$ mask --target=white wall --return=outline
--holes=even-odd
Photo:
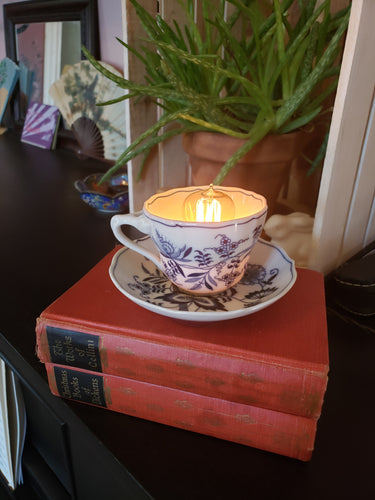
[[[98,0],[99,29],[100,35],[101,60],[112,65],[122,72],[124,67],[124,47],[114,38],[117,37],[123,40],[122,15],[122,11],[121,0]]]
[[[374,145],[375,127],[374,115],[375,105],[375,69],[372,49],[375,45],[375,32],[373,28],[373,21],[375,17],[375,0],[356,0],[352,5],[351,15],[344,53],[332,120],[331,129],[323,171],[314,227],[314,251],[310,266],[327,274],[375,239],[375,149]]]

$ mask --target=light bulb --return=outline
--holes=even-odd
[[[184,203],[184,217],[186,221],[207,222],[217,222],[234,219],[235,215],[235,207],[232,198],[222,191],[214,190],[212,183],[207,190],[194,192],[187,197]]]

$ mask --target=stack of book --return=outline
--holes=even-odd
[[[112,283],[108,271],[115,249],[85,276],[41,313],[36,323],[37,355],[45,365],[51,391],[55,395],[145,419],[235,442],[306,461],[311,457],[328,378],[328,348],[323,275],[314,271],[299,269],[296,284],[285,296],[267,308],[244,317],[218,322],[200,324],[178,321],[141,308],[121,294]]]

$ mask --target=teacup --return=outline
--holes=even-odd
[[[116,215],[111,218],[111,228],[117,239],[125,246],[149,259],[179,288],[186,292],[205,295],[219,293],[233,286],[240,281],[244,274],[251,250],[261,234],[267,213],[267,203],[264,197],[256,193],[238,188],[222,187],[215,187],[216,190],[226,194],[233,200],[235,213],[232,219],[219,222],[193,222],[184,220],[183,206],[186,199],[191,193],[208,189],[202,185],[183,188],[177,188],[151,196],[144,204],[143,211],[137,213]],[[124,234],[121,225],[129,225],[150,236],[155,246],[152,252]]]

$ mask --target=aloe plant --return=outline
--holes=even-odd
[[[84,49],[84,53],[96,69],[127,91],[122,98],[98,104],[113,105],[124,99],[149,97],[163,110],[160,119],[130,144],[104,176],[103,181],[131,159],[139,155],[147,155],[155,145],[178,134],[196,131],[213,131],[244,139],[244,143],[222,168],[212,183],[219,185],[241,157],[268,134],[282,134],[294,131],[312,122],[323,110],[323,103],[336,89],[340,67],[339,56],[342,38],[348,26],[350,6],[332,16],[329,0],[319,3],[315,0],[226,0],[232,7],[230,16],[226,18],[225,0],[221,0],[217,9],[213,10],[210,0],[202,0],[203,30],[199,33],[194,18],[194,0],[179,1],[186,11],[186,25],[180,26],[175,22],[168,24],[159,16],[153,17],[135,0],[131,0],[145,32],[143,47],[138,51],[118,39],[123,46],[137,56],[145,67],[145,82],[141,84],[118,76],[107,70]],[[289,20],[289,9],[298,3],[298,18],[292,25]],[[164,126],[176,121],[180,126],[165,132]]]

